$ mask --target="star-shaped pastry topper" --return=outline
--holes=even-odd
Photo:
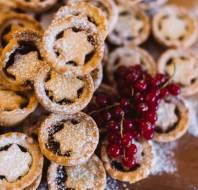
[[[177,122],[178,118],[175,112],[176,106],[175,104],[164,102],[166,101],[162,101],[159,106],[157,113],[158,119],[156,123],[156,126],[158,126],[164,131],[165,131],[170,127]]]
[[[183,35],[185,35],[186,27],[186,22],[183,21],[185,20],[181,20],[177,15],[171,15],[166,18],[162,20],[161,25],[161,32],[163,32],[165,36],[167,36],[171,38],[172,39],[177,39]]]
[[[21,104],[22,105],[25,100],[22,96],[18,95],[13,91],[4,90],[0,90],[0,111],[9,111],[13,110],[20,109]]]
[[[81,122],[75,125],[68,121],[64,123],[64,128],[54,134],[54,138],[56,141],[60,143],[60,149],[62,154],[64,154],[69,151],[71,151],[73,155],[74,154],[77,153],[84,145],[85,144],[87,139],[86,124],[85,122]]]
[[[29,152],[22,152],[18,145],[17,144],[13,144],[6,150],[0,151],[0,176],[5,176],[5,178],[9,181],[7,182],[12,182],[16,181],[19,177],[24,176],[29,170],[30,166],[32,162],[32,158]]]
[[[192,80],[196,78],[198,78],[198,64],[194,58],[190,58],[190,57],[186,59],[183,59],[179,57],[175,57],[173,60],[171,65],[167,66],[167,71],[170,75],[174,74],[173,76],[173,80],[176,82],[186,86],[191,84]],[[174,72],[175,69],[175,74]]]
[[[22,84],[23,84],[27,81],[33,81],[36,75],[41,67],[43,63],[43,62],[38,59],[38,54],[35,50],[34,52],[29,52],[29,53],[24,55],[18,54],[16,55],[14,60],[14,64],[9,67],[8,67],[7,71],[14,76],[15,76],[16,80],[17,81]]]
[[[51,74],[51,79],[45,83],[45,87],[49,92],[49,96],[52,96],[55,101],[58,102],[63,101],[61,100],[66,99],[70,101],[76,101],[74,100],[78,98],[78,90],[79,90],[84,87],[84,82],[76,77],[66,77],[63,75],[56,73],[58,72],[52,71]]]
[[[85,61],[85,57],[86,55],[94,50],[94,46],[89,42],[87,38],[87,34],[83,31],[77,32],[72,31],[74,30],[65,30],[64,33],[63,37],[57,40],[54,47],[59,51],[60,55],[60,57],[59,58],[65,63],[72,61],[76,63],[78,65],[84,65]]]

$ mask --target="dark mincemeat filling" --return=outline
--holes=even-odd
[[[50,150],[55,154],[61,156],[69,157],[71,156],[71,152],[69,149],[66,153],[62,154],[60,148],[60,143],[55,141],[54,136],[54,134],[61,130],[62,128],[63,130],[64,124],[65,121],[63,121],[59,124],[51,127],[48,133],[49,133],[48,136],[48,141],[45,146],[46,146],[46,148]],[[73,124],[75,125],[79,123],[78,121],[74,120],[70,120],[72,123]]]
[[[138,164],[134,167],[134,168],[130,170],[126,170],[122,165],[122,164],[116,161],[111,161],[111,165],[116,169],[123,172],[131,172],[136,170],[142,165]]]
[[[172,131],[177,127],[179,122],[181,118],[180,113],[178,109],[179,108],[176,108],[175,113],[177,116],[178,117],[177,122],[175,122],[171,127],[170,125],[166,131],[163,131],[160,126],[156,126],[155,131],[156,132],[161,134],[164,133],[168,133]]]
[[[10,144],[3,147],[0,147],[0,152],[3,151],[5,151],[9,149],[12,144]],[[25,153],[28,152],[26,148],[18,144],[17,144],[21,151]],[[0,176],[0,180],[3,180],[7,178],[4,176]],[[19,178],[20,179],[22,176],[19,177]]]
[[[68,177],[67,174],[66,170],[64,166],[60,166],[60,164],[57,168],[57,174],[55,180],[56,186],[57,184],[57,189],[60,190],[76,190],[73,188],[65,187],[65,183]]]

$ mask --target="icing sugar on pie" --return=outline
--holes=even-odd
[[[164,53],[163,53],[158,62],[158,68],[159,72],[167,74],[173,77],[173,81],[180,84],[181,85],[182,95],[187,96],[197,93],[198,89],[198,59],[197,55],[193,52],[189,50],[183,49],[171,49],[173,50],[168,50]]]
[[[189,119],[188,110],[185,104],[182,99],[181,99],[169,97],[168,98],[160,103],[157,114],[158,118],[156,124],[156,128],[154,136],[154,140],[158,141],[159,142],[168,142],[173,141],[179,138],[185,134],[188,128],[188,123]]]
[[[48,170],[48,182],[49,190],[58,190],[61,188],[65,189],[86,190],[96,190],[94,189],[100,190],[104,190],[106,185],[106,175],[105,170],[102,163],[97,156],[93,155],[87,163],[81,165],[70,167],[66,167],[53,163],[52,162]]]
[[[52,24],[50,26],[45,32],[43,39],[43,54],[53,68],[60,73],[64,73],[66,75],[82,75],[87,74],[94,70],[100,63],[102,59],[104,47],[99,34],[98,34],[97,30],[94,25],[82,18],[69,17],[66,19],[61,19],[57,20]]]
[[[153,30],[155,38],[162,44],[168,47],[189,47],[193,45],[196,41],[198,37],[198,33],[197,30],[198,26],[195,18],[188,13],[185,9],[179,8],[172,6],[167,6],[167,7],[160,9],[160,11],[154,16],[153,23]]]
[[[154,9],[161,6],[165,4],[168,0],[142,0],[139,4],[140,7],[147,10],[148,9]]]
[[[89,75],[81,76],[83,77],[77,76],[67,76],[60,74],[55,71],[49,69],[51,68],[47,67],[40,71],[36,77],[35,82],[35,92],[38,100],[45,109],[52,112],[70,114],[75,113],[85,108],[86,106],[90,101],[94,91],[94,86],[92,77]]]
[[[112,52],[109,56],[108,63],[106,67],[107,73],[108,74],[107,76],[110,82],[113,83],[115,79],[114,78],[114,73],[118,67],[123,65],[124,66],[129,67],[137,64],[141,64],[142,67],[147,71],[152,74],[155,74],[156,70],[156,64],[154,60],[150,54],[144,50],[140,48],[136,47],[131,48],[125,47],[120,47],[122,48],[118,48]]]
[[[29,137],[22,133],[7,133],[0,136],[0,177],[1,175],[0,181],[0,185],[3,190],[12,189],[18,190],[26,188],[32,185],[42,173],[43,161],[43,157],[39,150],[38,145]]]
[[[98,143],[99,139],[99,132],[97,126],[91,117],[83,113],[79,112],[79,113],[71,115],[56,115],[52,114],[42,123],[39,132],[39,142],[41,150],[46,157],[51,160],[57,163],[67,166],[71,166],[81,164],[87,161],[91,156],[94,152]]]
[[[145,41],[146,41],[150,33],[150,25],[148,16],[145,13],[142,9],[137,8],[133,8],[133,11],[131,11],[131,7],[126,7],[120,11],[117,23],[120,23],[118,24],[117,24],[112,32],[109,36],[109,38],[110,42],[116,45],[124,45],[131,46],[135,45],[136,46],[141,44]]]

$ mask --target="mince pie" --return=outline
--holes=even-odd
[[[104,190],[106,186],[106,175],[105,170],[102,163],[99,158],[95,155],[93,155],[88,162],[81,165],[71,167],[67,167],[59,165],[55,163],[51,163],[51,164],[48,170],[48,184],[49,190],[60,190],[64,189],[71,190]]]
[[[78,76],[66,76],[62,74],[57,73],[56,71],[52,70],[51,71],[49,67],[44,67],[46,68],[41,69],[37,76],[36,75],[35,84],[35,92],[38,100],[41,104],[47,111],[59,113],[72,114],[78,112],[86,107],[86,106],[90,101],[94,91],[94,87],[93,80],[91,76],[92,75]]]
[[[87,161],[91,156],[94,152],[97,146],[99,139],[99,132],[96,124],[94,120],[89,116],[84,113],[80,112],[72,115],[68,115],[58,114],[60,115],[53,114],[46,118],[42,124],[39,130],[39,143],[42,153],[50,160],[65,166],[72,166],[81,164]]]
[[[15,34],[12,40],[10,40],[6,47],[3,50],[1,58],[1,73],[3,77],[7,82],[11,84],[12,88],[12,89],[17,90],[32,89],[32,85],[36,74],[39,70],[44,64],[44,62],[40,54],[41,44],[41,34],[33,30],[29,29],[19,29]]]
[[[150,33],[150,25],[149,18],[143,10],[139,8],[135,7],[131,10],[131,7],[128,7],[121,10],[120,11],[117,23],[114,29],[110,35],[109,36],[109,40],[112,44],[119,45],[126,45],[128,46],[139,45],[146,41]]]
[[[8,126],[13,126],[21,122],[22,121],[30,114],[35,110],[38,104],[35,96],[33,93],[27,92],[25,93],[12,91],[4,88],[1,85],[0,90],[0,125],[3,126],[10,127]]]
[[[108,33],[108,29],[106,17],[105,16],[101,10],[94,6],[89,3],[81,2],[77,3],[76,3],[62,7],[59,10],[56,14],[55,17],[55,23],[57,19],[64,19],[68,17],[68,16],[72,16],[76,17],[80,16],[84,17],[87,21],[88,22],[93,24],[98,30],[103,40],[104,39],[105,39]]]
[[[126,47],[120,47],[113,51],[109,56],[109,58],[108,63],[106,67],[107,73],[108,78],[111,83],[114,83],[115,81],[115,72],[120,66],[124,66],[128,67],[133,66],[137,64],[140,64],[143,68],[145,70],[152,74],[155,74],[156,72],[156,64],[154,60],[150,54],[143,49],[142,49],[138,47],[134,47],[130,48]]]
[[[158,42],[165,46],[170,47],[189,47],[193,45],[196,41],[198,37],[198,29],[197,20],[184,9],[172,6],[167,6],[167,7],[160,9],[158,13],[154,16],[153,21],[153,30],[154,36]]]
[[[165,4],[168,0],[142,0],[139,4],[140,7],[147,10],[150,9],[155,9]]]
[[[26,14],[10,12],[6,12],[6,13],[1,14],[0,23],[0,47],[2,48],[6,46],[8,42],[12,39],[12,36],[15,31],[20,28],[31,28],[35,30],[42,31],[42,28],[40,24],[30,16]]]
[[[43,54],[46,59],[55,70],[60,73],[64,73],[66,75],[82,75],[87,74],[94,70],[100,63],[102,59],[103,55],[104,47],[103,41],[100,36],[95,26],[87,21],[82,17],[67,17],[69,18],[55,20],[45,32],[43,39]]]
[[[31,138],[22,133],[12,132],[0,135],[0,185],[1,189],[6,190],[20,190],[24,189],[27,190],[31,190],[32,186],[37,186],[39,179],[42,173],[43,163],[43,157],[36,142]]]
[[[103,68],[102,64],[99,64],[96,69],[94,69],[91,73],[92,78],[94,83],[94,88],[96,91],[102,82],[103,76]]]
[[[182,92],[180,93],[184,96],[189,96],[197,93],[198,91],[198,56],[193,52],[189,50],[183,49],[171,49],[173,50],[168,50],[163,54],[162,55],[158,62],[158,68],[159,72],[167,74],[168,76],[172,76],[173,81],[179,84],[180,84]]]
[[[115,4],[114,0],[85,0],[84,2],[90,3],[97,7],[97,8],[101,9],[101,10],[106,18],[108,22],[108,29],[109,33],[113,30],[116,24],[118,16],[118,9],[116,5]],[[67,2],[72,3],[82,2],[80,1],[82,0],[70,0]]]
[[[124,155],[119,157],[115,159],[109,157],[107,149],[109,144],[105,141],[102,146],[101,153],[102,160],[104,164],[104,166],[109,175],[113,178],[117,180],[125,182],[134,183],[139,181],[149,176],[150,170],[152,166],[153,154],[152,147],[150,143],[146,141],[139,141],[139,142],[134,140],[132,144],[135,144],[137,148],[137,152],[134,156],[134,157],[136,161],[136,166],[132,169],[127,168],[122,165],[122,162]]]
[[[16,4],[17,6],[26,11],[38,12],[42,12],[49,9],[50,8],[56,4],[58,0],[13,0]]]
[[[174,141],[181,137],[187,132],[189,119],[188,110],[186,106],[182,100],[177,98],[168,97],[168,98],[160,103],[158,109],[157,113],[158,119],[156,123],[156,127],[155,131],[154,140],[160,142],[167,142]]]

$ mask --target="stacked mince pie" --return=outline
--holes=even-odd
[[[160,143],[173,141],[182,137],[187,132],[189,119],[188,110],[185,104],[185,97],[198,93],[198,56],[190,49],[198,37],[198,28],[196,20],[187,11],[177,7],[165,6],[166,0],[156,0],[152,1],[142,0],[61,0],[45,0],[41,1],[33,0],[10,0],[0,4],[0,77],[0,190],[33,190],[40,189],[39,185],[47,183],[46,189],[53,190],[104,190],[106,186],[106,173],[116,180],[132,183],[137,182],[149,176],[154,158],[152,140]],[[165,49],[157,63],[147,49],[138,46],[145,44],[152,32],[157,43]],[[157,7],[152,19],[148,12]],[[46,28],[46,22],[50,24]]]

